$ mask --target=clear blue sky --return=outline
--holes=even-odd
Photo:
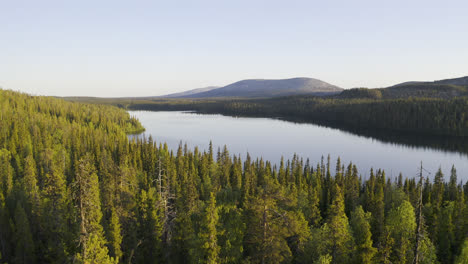
[[[468,1],[399,0],[385,1],[323,1],[284,1],[228,0],[205,1],[110,1],[86,0],[72,1],[0,0],[0,87],[44,95],[131,96],[157,95],[213,85],[225,85],[238,80],[252,78],[267,78],[314,77],[345,88],[360,87],[382,87],[409,80],[434,80],[468,75]]]

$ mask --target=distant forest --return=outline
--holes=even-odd
[[[219,114],[236,116],[265,117],[279,118],[290,121],[312,123],[349,130],[359,134],[365,134],[371,132],[376,135],[397,132],[415,135],[461,137],[468,138],[468,87],[440,84],[407,84],[383,89],[372,89],[360,88],[345,90],[339,94],[327,96],[318,96],[306,95],[258,99],[238,98],[215,98],[193,99],[176,98],[174,99],[164,98],[148,99],[150,98],[116,99],[92,98],[68,98],[68,100],[77,101],[111,104],[131,110],[168,111],[195,111],[201,113]]]
[[[468,263],[468,184],[459,181],[455,167],[448,176],[439,170],[432,179],[405,175],[390,180],[380,169],[371,170],[369,178],[363,179],[357,166],[328,158],[317,161],[304,160],[296,156],[275,166],[261,158],[243,160],[230,154],[228,149],[191,150],[182,145],[174,153],[163,143],[152,139],[130,140],[126,135],[143,131],[141,124],[124,110],[113,106],[69,102],[51,97],[35,97],[10,91],[0,91],[0,263],[407,263]],[[224,102],[221,109],[227,113],[294,115],[304,113],[300,118],[334,116],[334,121],[358,125],[367,122],[385,128],[427,130],[433,133],[467,135],[467,99],[398,99],[375,101],[381,99],[355,99],[345,102],[338,98],[326,99],[292,97],[276,99],[274,108],[261,100]],[[206,111],[221,104],[203,102],[197,110]],[[155,108],[157,104],[139,105],[138,109]],[[330,167],[336,168],[333,176]]]
[[[324,98],[308,96],[295,96],[279,98],[255,100],[181,100],[157,101],[150,103],[141,103],[137,101],[127,107],[132,110],[169,111],[179,110],[194,111],[201,113],[217,113],[226,115],[281,118],[290,121],[307,122],[357,131],[364,129],[399,131],[430,135],[459,136],[468,136],[468,98],[462,98],[450,99],[420,98],[381,100],[371,99],[346,99]]]

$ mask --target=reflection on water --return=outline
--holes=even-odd
[[[202,150],[206,150],[211,140],[215,147],[227,146],[231,154],[235,154],[244,157],[248,151],[252,157],[262,157],[277,164],[283,155],[288,160],[295,154],[309,160],[314,164],[320,161],[322,157],[330,154],[333,164],[339,156],[345,164],[352,162],[357,165],[361,174],[365,177],[369,174],[370,168],[384,168],[388,177],[396,177],[401,172],[406,176],[411,177],[416,176],[421,160],[426,169],[434,174],[440,166],[448,180],[450,169],[453,163],[457,169],[459,178],[465,181],[468,177],[468,140],[461,138],[412,136],[401,133],[391,133],[379,131],[359,131],[360,137],[354,131],[346,132],[342,130],[310,124],[293,123],[276,119],[233,117],[218,115],[203,115],[186,112],[163,112],[131,111],[131,115],[136,116],[146,128],[146,132],[136,137],[147,137],[151,135],[156,142],[167,142],[170,149],[175,150],[181,142],[187,143],[190,148],[197,146]]]

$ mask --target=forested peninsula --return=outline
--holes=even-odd
[[[245,160],[230,154],[228,148],[203,151],[180,145],[177,151],[169,150],[166,145],[151,138],[128,140],[128,134],[141,132],[145,129],[123,109],[113,106],[70,102],[50,97],[37,97],[0,89],[0,263],[415,263],[466,263],[468,256],[468,184],[459,181],[455,167],[448,176],[439,171],[430,179],[421,168],[421,178],[414,175],[401,175],[395,179],[386,177],[385,172],[376,168],[370,171],[368,178],[362,178],[358,167],[352,164],[342,164],[338,157],[309,161],[296,156],[275,166],[261,158],[247,156]],[[273,116],[279,113],[294,115],[303,111],[305,116],[335,116],[337,121],[358,124],[368,122],[385,127],[424,130],[439,134],[467,135],[467,98],[445,99],[353,99],[344,103],[341,98],[286,97],[266,100],[277,100],[274,107],[264,105],[262,100],[222,102],[222,109],[228,114],[251,114],[266,111]],[[203,102],[197,110],[209,112],[209,103]],[[413,124],[415,118],[425,121]]]

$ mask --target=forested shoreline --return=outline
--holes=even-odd
[[[65,98],[65,100],[113,105],[130,110],[167,111],[193,111],[206,114],[220,114],[234,116],[278,118],[289,121],[311,123],[347,130],[359,134],[368,134],[370,130],[375,135],[390,133],[406,133],[410,135],[445,137],[452,137],[468,141],[468,87],[454,85],[422,83],[424,84],[408,84],[379,89],[356,88],[345,90],[338,94],[320,96],[308,95],[301,95],[267,98],[237,98],[225,97],[192,99],[188,98],[161,98],[153,97],[131,98],[106,98],[72,97]]]
[[[144,102],[134,101],[125,108],[132,110],[167,111],[195,111],[201,113],[219,114],[235,116],[280,118],[288,121],[312,123],[355,131],[375,130],[401,132],[422,135],[468,137],[468,99],[463,97],[450,99],[433,98],[381,99],[362,98],[358,99],[326,98],[307,96],[296,96],[279,98],[248,100],[246,99],[230,100],[157,100],[150,102]]]
[[[166,145],[150,138],[142,140],[128,140],[127,134],[145,130],[136,119],[118,107],[68,102],[56,98],[40,97],[0,90],[0,263],[412,263],[417,255],[420,263],[465,263],[468,259],[468,184],[458,180],[455,167],[448,176],[439,171],[430,180],[427,176],[421,183],[415,175],[401,175],[396,179],[387,178],[384,171],[371,169],[369,178],[363,180],[357,166],[328,158],[317,161],[304,160],[296,156],[289,160],[282,160],[278,167],[265,160],[248,157],[244,160],[230,154],[228,148],[203,152],[180,145],[177,151],[170,151]],[[386,104],[401,106],[402,111],[414,111],[413,117],[436,106],[427,116],[435,120],[439,110],[447,108],[455,113],[452,119],[442,119],[438,125],[466,119],[466,99],[456,99],[449,105],[437,99],[414,99],[414,108],[406,108],[413,99],[391,101],[379,106],[384,116]],[[242,106],[230,101],[225,111],[256,111],[264,106],[247,103]],[[459,135],[466,133],[467,123],[457,122],[446,130]],[[316,98],[306,98],[293,103],[298,109],[308,109]],[[365,101],[363,108],[374,107],[373,101]],[[329,113],[337,110],[332,98]],[[343,119],[356,114],[351,111]],[[420,196],[423,205],[419,211]],[[330,167],[336,168],[333,176]]]

